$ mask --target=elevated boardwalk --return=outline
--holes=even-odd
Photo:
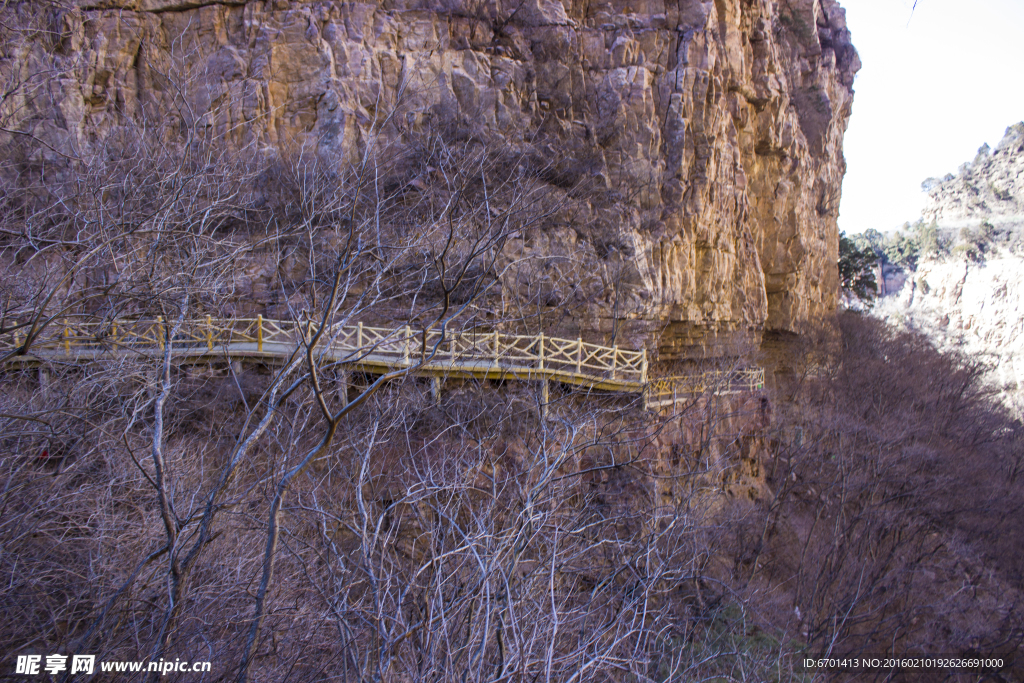
[[[749,392],[764,388],[764,370],[758,368],[649,379],[646,350],[636,351],[543,335],[528,336],[478,330],[448,332],[443,340],[440,330],[416,330],[408,326],[393,328],[372,327],[361,324],[337,325],[327,330],[315,352],[324,361],[342,363],[354,371],[375,374],[410,366],[416,376],[536,381],[555,381],[602,391],[644,395],[646,405],[652,408],[673,404],[695,394]],[[248,319],[207,319],[183,321],[171,343],[173,357],[193,360],[254,359],[277,363],[294,354],[317,329],[316,323],[267,319],[260,317]],[[32,343],[29,354],[10,356],[8,363],[35,363],[46,360],[75,363],[122,357],[162,356],[170,325],[159,318],[95,323],[68,322],[50,326]],[[0,335],[0,354],[8,353],[24,344],[24,336],[16,333]]]

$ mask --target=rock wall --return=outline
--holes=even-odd
[[[393,138],[442,117],[474,127],[549,164],[555,185],[592,184],[592,197],[568,215],[557,215],[519,248],[539,254],[567,244],[601,282],[591,298],[566,307],[559,332],[659,350],[663,359],[731,352],[739,345],[758,342],[763,330],[796,332],[837,305],[837,216],[843,172],[842,139],[851,110],[853,77],[860,64],[836,0],[597,1],[399,0],[375,4],[293,0],[77,0],[77,6],[46,9],[49,31],[24,33],[3,45],[0,69],[7,82],[36,82],[36,88],[15,90],[3,105],[4,127],[46,142],[42,156],[93,147],[127,118],[155,111],[164,117],[191,117],[231,144],[313,145],[343,161],[357,158],[372,128],[399,101],[404,117]],[[6,12],[23,12],[34,3],[14,3]]]

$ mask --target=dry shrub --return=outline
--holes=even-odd
[[[411,379],[391,384],[345,420],[338,440],[295,483],[282,508],[278,561],[250,671],[257,680],[410,680],[521,680],[549,675],[557,680],[681,679],[700,672],[747,669],[752,681],[776,659],[781,646],[770,643],[737,669],[732,626],[737,617],[724,603],[711,566],[721,524],[707,505],[722,475],[722,447],[706,436],[717,429],[730,441],[733,416],[694,403],[684,415],[655,417],[612,397],[556,389],[547,419],[540,416],[534,387],[512,384],[486,387],[451,382],[437,405],[426,383]],[[163,658],[214,661],[214,680],[234,679],[244,652],[266,543],[268,509],[281,473],[319,438],[309,392],[295,394],[218,499],[223,511],[180,593],[171,594],[175,571],[169,562],[148,434],[155,392],[149,360],[69,369],[40,388],[34,371],[4,375],[3,410],[6,415],[46,415],[44,423],[7,419],[4,443],[3,544],[0,633],[15,654],[87,652],[105,659],[148,659],[170,627]],[[270,383],[270,376],[251,365],[236,385],[228,368],[199,366],[172,370],[163,452],[167,491],[181,525],[182,548],[197,531],[204,506],[247,415],[243,392]],[[682,462],[667,468],[661,448],[687,430],[702,433]],[[52,462],[35,457],[39,446],[69,444]],[[173,622],[166,619],[172,594],[179,603]]]
[[[939,353],[924,337],[893,331],[874,319],[850,312],[837,319],[842,342],[824,354],[807,353],[818,362],[799,364],[780,385],[776,436],[767,480],[773,492],[764,517],[743,527],[738,575],[775,624],[797,635],[812,655],[849,656],[923,654],[1004,656],[1011,676],[1020,676],[1021,664],[1013,660],[1023,637],[1021,554],[1024,543],[1024,495],[1018,475],[1022,456],[1022,424],[1004,411],[983,382],[984,366],[966,357]],[[906,672],[898,672],[897,679],[929,680],[936,672]]]

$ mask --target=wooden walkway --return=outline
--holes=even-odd
[[[416,365],[415,375],[439,378],[466,378],[516,380],[548,380],[610,392],[642,394],[648,407],[667,406],[705,392],[720,394],[755,391],[764,388],[764,369],[748,369],[649,379],[646,350],[635,351],[543,335],[529,336],[477,330],[450,332],[434,353],[441,336],[440,330],[417,330],[411,327],[386,328],[357,325],[337,325],[325,332],[316,355],[325,361],[342,363],[354,371],[376,374]],[[220,319],[186,320],[172,339],[172,354],[176,357],[206,360],[251,358],[273,362],[290,356],[316,329],[316,323],[265,319],[261,317],[249,319]],[[169,325],[160,319],[90,323],[68,322],[51,326],[31,345],[30,354],[12,357],[8,362],[38,362],[44,360],[75,362],[131,356],[162,356]],[[0,336],[0,353],[12,351],[25,341],[17,332]]]

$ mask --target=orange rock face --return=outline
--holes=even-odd
[[[312,1],[90,0],[52,18],[53,37],[8,44],[3,69],[9,77],[56,69],[45,98],[9,103],[5,128],[20,126],[52,144],[96,145],[124,119],[150,112],[193,117],[231,145],[256,139],[266,146],[310,145],[343,161],[357,159],[373,126],[398,103],[406,132],[446,119],[477,130],[545,168],[542,178],[574,201],[531,234],[506,246],[508,260],[526,256],[572,254],[573,268],[555,259],[544,274],[545,306],[562,311],[557,331],[626,346],[646,345],[665,359],[728,351],[740,343],[758,341],[763,330],[796,331],[836,308],[837,215],[843,172],[842,141],[852,104],[852,84],[859,62],[845,24],[845,13],[834,0],[598,1],[401,0],[377,4]],[[403,131],[385,131],[400,146]]]

